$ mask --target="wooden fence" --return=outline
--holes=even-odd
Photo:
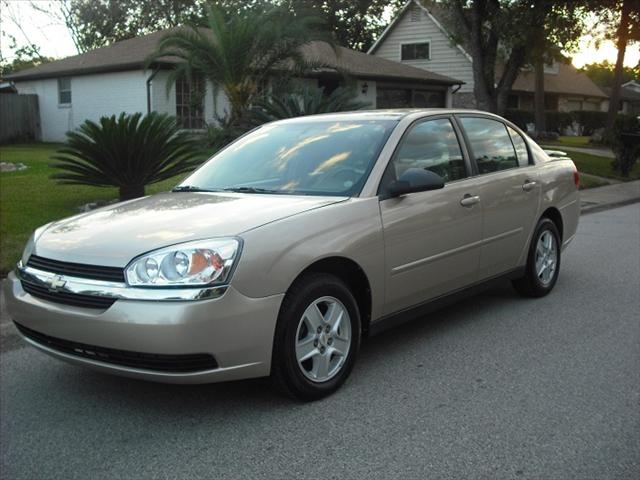
[[[0,144],[18,141],[36,141],[40,139],[40,120],[38,100],[38,96],[34,94],[24,95],[9,93],[2,93],[0,96]]]

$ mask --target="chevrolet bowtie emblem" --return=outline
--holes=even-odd
[[[55,292],[59,289],[64,287],[65,286],[67,282],[59,275],[55,275],[52,279],[48,281],[50,291]]]

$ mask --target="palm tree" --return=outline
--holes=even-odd
[[[270,95],[255,101],[251,111],[253,122],[259,124],[276,120],[301,116],[342,111],[360,110],[369,106],[369,103],[357,100],[357,94],[353,88],[343,87],[338,88],[328,95],[324,95],[323,90],[318,88],[310,88],[306,87],[290,93],[283,93],[279,95]]]
[[[153,112],[144,117],[139,113],[128,115],[123,113],[117,118],[113,116],[100,118],[99,123],[87,120],[77,130],[68,132],[66,144],[52,158],[59,161],[52,166],[63,171],[53,174],[52,178],[63,184],[77,184],[99,186],[114,186],[119,188],[120,201],[145,196],[145,185],[156,183],[192,169],[204,159],[202,152],[196,145],[191,135],[178,129],[175,118]]]
[[[190,78],[194,75],[200,75],[211,82],[215,88],[220,87],[230,102],[232,122],[240,119],[269,77],[275,70],[291,72],[306,65],[299,48],[315,39],[328,39],[318,29],[319,19],[309,16],[294,16],[279,8],[274,8],[263,11],[250,10],[234,16],[226,16],[218,6],[207,6],[205,29],[194,25],[172,31],[160,40],[157,50],[147,60],[148,65],[164,56],[176,57],[179,61],[171,74],[169,86],[179,78]]]

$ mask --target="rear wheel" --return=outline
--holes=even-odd
[[[554,222],[545,217],[541,219],[536,227],[528,253],[526,269],[524,277],[513,281],[512,283],[517,292],[524,296],[533,297],[540,297],[546,295],[553,289],[559,275],[561,251],[560,235]]]
[[[307,401],[321,398],[337,390],[346,379],[353,368],[359,347],[360,335],[360,317],[356,301],[346,285],[337,277],[327,274],[310,274],[298,281],[285,296],[279,317],[274,340],[272,374],[279,387],[287,394],[295,398]]]

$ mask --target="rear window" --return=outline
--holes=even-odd
[[[462,117],[461,122],[464,128],[470,143],[471,150],[480,174],[484,174],[518,167],[518,161],[514,147],[505,125],[501,122],[491,119],[475,117]]]

